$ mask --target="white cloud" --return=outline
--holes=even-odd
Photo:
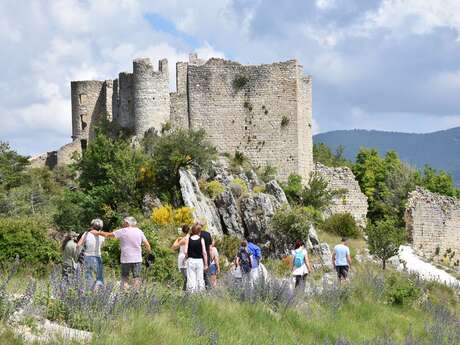
[[[156,65],[158,60],[164,58],[168,58],[171,78],[171,86],[174,87],[175,73],[175,63],[180,60],[187,61],[188,53],[193,49],[186,43],[168,33],[155,30],[145,17],[145,6],[142,2],[133,0],[101,0],[85,2],[74,0],[32,2],[28,11],[24,13],[21,2],[0,2],[0,42],[5,53],[0,56],[0,63],[9,67],[0,85],[0,100],[1,140],[7,140],[22,153],[36,154],[43,150],[53,150],[70,141],[71,127],[70,80],[107,79],[115,78],[119,72],[132,69],[132,59],[142,56],[151,57]],[[223,55],[206,42],[198,50],[201,56]],[[39,138],[35,142],[30,137]],[[54,133],[51,138],[48,133]]]

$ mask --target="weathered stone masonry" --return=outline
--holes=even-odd
[[[366,227],[367,219],[366,217],[368,208],[367,198],[365,194],[362,193],[353,173],[348,167],[339,167],[335,168],[325,166],[318,163],[315,166],[315,172],[319,173],[328,183],[328,188],[331,190],[344,190],[345,194],[342,196],[334,198],[331,204],[326,211],[326,215],[330,215],[338,213],[350,213],[354,218],[357,224],[362,227]]]
[[[440,195],[421,188],[418,188],[409,194],[408,204],[405,214],[406,228],[412,242],[414,250],[420,255],[458,268],[460,257],[460,200],[455,198]]]
[[[192,53],[188,62],[178,62],[176,66],[176,92],[169,92],[167,60],[160,60],[158,70],[154,69],[149,59],[141,58],[133,61],[133,73],[123,72],[114,81],[76,81],[71,83],[72,103],[72,138],[84,149],[91,137],[98,119],[106,117],[137,137],[141,136],[150,128],[161,129],[162,125],[169,121],[174,128],[204,129],[212,142],[221,153],[239,151],[248,157],[255,166],[276,166],[280,180],[286,180],[290,173],[300,174],[306,181],[312,168],[312,136],[311,77],[304,76],[302,66],[295,60],[265,65],[245,65],[220,59],[202,60]]]

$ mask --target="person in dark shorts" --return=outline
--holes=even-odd
[[[348,276],[348,274],[351,264],[351,260],[350,251],[348,245],[348,239],[343,236],[341,243],[335,246],[333,251],[332,260],[338,276],[339,282],[346,281]]]

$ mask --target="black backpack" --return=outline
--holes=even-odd
[[[242,272],[247,273],[249,273],[251,270],[251,260],[249,252],[245,249],[244,248],[240,248],[238,255]]]

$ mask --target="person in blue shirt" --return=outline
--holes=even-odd
[[[341,243],[335,246],[333,251],[332,260],[338,276],[339,282],[346,281],[347,279],[349,270],[351,266],[351,260],[350,251],[348,245],[348,238],[343,237]]]
[[[259,274],[260,270],[259,264],[262,257],[260,247],[253,243],[248,240],[248,250],[251,256],[251,266],[250,279],[252,284],[254,284],[259,278],[260,272]]]

